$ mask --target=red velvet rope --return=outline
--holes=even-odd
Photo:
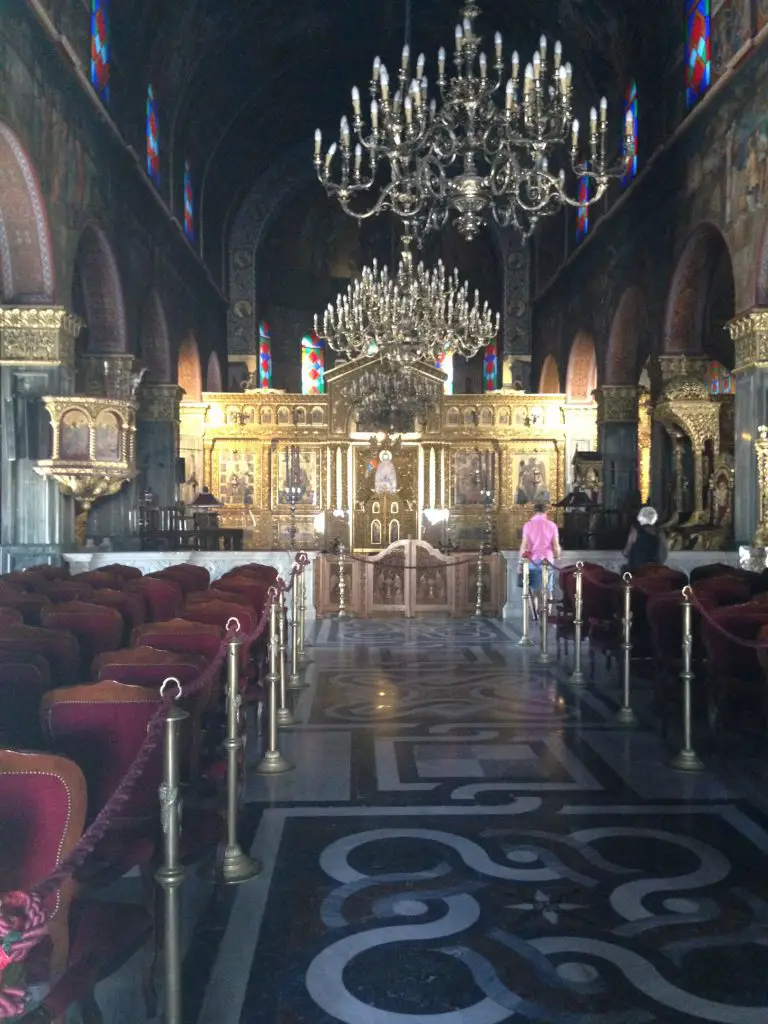
[[[131,797],[135,787],[162,736],[167,706],[173,699],[166,696],[148,723],[147,734],[131,766],[110,798],[68,856],[43,880],[29,892],[12,892],[0,896],[0,948],[7,944],[6,954],[12,963],[21,962],[32,948],[46,936],[48,918],[43,905],[43,898],[53,891],[80,866],[102,840],[119,811]],[[182,697],[194,696],[213,682],[223,665],[227,655],[229,642],[238,631],[228,633],[214,659],[193,682],[184,688]],[[3,985],[0,970],[0,1020],[16,1017],[25,1010],[26,994],[23,989]],[[269,619],[270,606],[286,588],[285,581],[278,579],[276,585],[269,588],[268,598],[257,626],[243,641],[246,647],[256,642],[265,632]],[[310,561],[306,553],[300,551],[291,570],[291,586],[296,575],[303,572]]]

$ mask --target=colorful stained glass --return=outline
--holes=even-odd
[[[270,388],[272,380],[272,357],[271,340],[269,326],[266,322],[261,322],[259,326],[259,384],[260,388]]]
[[[638,163],[638,98],[636,81],[632,80],[625,94],[624,113],[624,121],[622,139],[622,152],[624,156],[624,163],[625,169],[622,178],[622,186],[626,187],[636,175]],[[633,147],[633,155],[628,157],[626,143],[627,125],[631,116]]]
[[[436,368],[446,374],[447,378],[444,384],[444,394],[448,395],[452,395],[454,390],[454,355],[452,351],[450,352],[444,352],[438,355],[435,364]]]
[[[708,373],[708,386],[710,394],[715,395],[730,395],[735,393],[736,387],[736,382],[734,376],[727,368],[717,361],[713,361],[709,364]]]
[[[191,168],[189,160],[185,161],[184,176],[184,233],[188,240],[194,241],[195,235],[194,204],[194,195]]]
[[[498,362],[498,342],[494,339],[489,342],[485,349],[483,369],[483,375],[484,391],[487,392],[495,391],[497,386]]]
[[[146,134],[147,170],[150,177],[157,187],[160,183],[160,152],[158,116],[156,99],[153,87],[150,83],[148,89],[146,107]]]
[[[589,178],[585,175],[580,178],[578,188],[578,200],[582,205],[578,205],[577,212],[576,241],[579,242],[585,238],[589,229],[589,209],[588,205],[589,195]]]
[[[109,19],[108,0],[91,0],[91,81],[96,91],[104,103],[109,101],[110,60],[109,55]]]
[[[710,0],[686,0],[686,93],[687,105],[690,109],[709,87],[711,76],[711,15]]]
[[[303,337],[301,343],[302,389],[302,395],[319,395],[325,393],[325,356],[324,343],[313,331]]]

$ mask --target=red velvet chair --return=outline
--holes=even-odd
[[[202,655],[157,649],[150,646],[141,646],[105,653],[94,659],[91,675],[98,680],[116,680],[126,684],[153,688],[159,691],[162,682],[169,677],[177,677],[183,687],[196,679],[206,667],[209,662]]]
[[[44,693],[51,688],[51,676],[49,662],[40,654],[0,650],[0,746],[40,749],[43,744],[39,724],[38,708],[40,700]]]
[[[583,593],[583,614],[585,633],[589,641],[590,674],[594,678],[596,655],[598,651],[604,655],[606,668],[610,668],[621,644],[621,625],[618,617],[621,586],[621,576],[597,565],[585,564],[582,583]]]
[[[668,580],[670,584],[670,589],[676,587],[680,590],[689,583],[687,574],[663,564],[651,564],[653,563],[639,566],[632,570],[633,579],[637,580],[649,578],[662,578]]]
[[[0,607],[17,609],[21,614],[25,624],[33,626],[40,626],[40,612],[51,603],[46,596],[29,591],[25,591],[11,587],[0,582]]]
[[[123,644],[127,645],[134,629],[146,622],[148,611],[145,599],[140,594],[111,589],[99,589],[94,591],[91,603],[113,608],[122,615],[125,627],[123,637]]]
[[[201,566],[192,564],[180,564],[171,566],[150,575],[155,578],[168,579],[180,585],[185,595],[195,592],[201,592],[207,590],[210,582],[210,575],[207,569]]]
[[[133,566],[129,566],[118,563],[109,563],[111,564],[99,567],[99,571],[108,572],[113,573],[121,577],[124,582],[135,579],[141,578],[142,574],[141,570]]]
[[[9,627],[18,625],[22,625],[24,621],[22,613],[17,608],[11,607],[4,607],[0,605],[0,632]]]
[[[86,582],[78,582],[74,580],[61,580],[45,581],[44,585],[35,591],[43,594],[54,604],[76,601],[88,601],[94,590]]]
[[[702,625],[702,635],[706,651],[707,689],[709,723],[715,737],[721,741],[724,728],[734,727],[741,732],[749,732],[764,740],[768,726],[768,690],[757,650],[754,645],[762,631],[768,628],[768,609],[746,605],[720,608],[711,611],[711,622],[705,618]]]
[[[216,625],[222,628],[226,628],[228,622],[233,618],[238,621],[242,635],[250,634],[256,627],[258,619],[253,608],[245,604],[222,600],[215,597],[207,602],[189,603],[182,610],[180,617],[189,621]]]
[[[70,632],[59,629],[48,629],[24,625],[9,627],[0,637],[0,650],[15,652],[26,652],[43,655],[52,667],[53,682],[55,686],[71,685],[79,680],[81,657],[78,639]]]
[[[126,592],[136,593],[140,595],[146,600],[150,621],[157,622],[167,621],[175,617],[183,604],[183,592],[181,587],[175,582],[169,579],[161,579],[150,577],[142,577],[128,581],[124,588]]]
[[[81,657],[81,678],[86,679],[95,655],[118,649],[122,645],[125,628],[125,623],[122,616],[116,609],[91,603],[73,601],[53,606],[43,611],[41,617],[44,628],[67,630],[76,636],[80,647]]]
[[[697,598],[701,599],[707,596],[720,607],[730,605],[742,604],[750,600],[752,593],[749,581],[734,575],[722,575],[716,577],[712,577],[696,582],[692,586],[692,591]]]
[[[128,903],[75,901],[76,883],[68,878],[43,903],[51,915],[47,937],[30,951],[23,963],[28,984],[50,984],[39,1010],[40,1018],[62,1022],[69,1007],[81,1003],[84,1019],[101,1019],[92,991],[98,982],[112,973],[144,945],[152,930],[152,917],[140,906]],[[82,833],[86,808],[86,784],[82,772],[72,760],[57,755],[4,750],[0,752],[0,820],[3,824],[3,856],[0,860],[0,891],[29,891],[39,884],[72,852]]]
[[[90,586],[93,590],[106,589],[113,589],[121,590],[123,583],[123,577],[117,572],[101,569],[77,574],[73,582],[84,583]]]

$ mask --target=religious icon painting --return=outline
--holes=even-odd
[[[273,507],[295,505],[320,509],[322,502],[322,465],[320,448],[294,445],[277,445],[272,452],[272,465],[271,470]]]

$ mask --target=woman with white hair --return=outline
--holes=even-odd
[[[667,543],[663,530],[658,524],[658,513],[653,507],[645,506],[638,512],[637,521],[631,528],[623,553],[627,561],[626,570],[632,571],[639,566],[649,564],[662,564],[666,561],[667,553]]]

